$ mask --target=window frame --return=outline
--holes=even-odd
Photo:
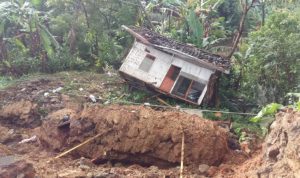
[[[156,57],[150,54],[146,54],[146,55],[143,59],[139,66],[139,70],[141,70],[145,72],[149,73],[149,72],[151,69],[156,59]],[[148,68],[148,64],[150,63],[144,61],[146,60],[150,60],[152,61],[150,66]]]

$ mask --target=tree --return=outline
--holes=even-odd
[[[300,20],[297,14],[282,10],[270,16],[267,20],[265,25],[258,31],[251,33],[249,40],[250,47],[249,52],[249,57],[245,59],[245,74],[242,85],[242,90],[249,95],[258,100],[261,105],[269,102],[277,102],[282,103],[286,94],[290,92],[298,92],[300,81],[299,82],[300,68],[299,64],[300,62],[300,26],[299,28]]]
[[[59,48],[59,44],[44,23],[47,21],[48,15],[46,11],[42,12],[36,9],[37,6],[40,6],[41,1],[5,1],[0,3],[0,22],[1,26],[0,35],[0,41],[1,51],[7,52],[7,46],[8,42],[12,46],[18,46],[23,49],[24,55],[28,51],[24,49],[29,47],[29,52],[31,57],[40,56],[43,63],[47,60],[47,56],[52,56],[54,52],[55,48]],[[1,57],[4,59],[10,58],[9,55],[14,53],[7,53]],[[4,63],[9,64],[8,59]],[[8,68],[11,65],[7,65]]]
[[[257,0],[251,0],[251,2],[248,2],[248,0],[244,0],[244,3],[243,0],[241,0],[241,3],[243,11],[242,14],[239,27],[237,35],[235,38],[232,48],[232,49],[228,56],[226,57],[229,59],[230,59],[236,50],[237,47],[239,43],[242,36],[244,30],[244,26],[247,15],[249,11],[254,4]]]

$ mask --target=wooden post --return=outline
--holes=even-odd
[[[184,143],[185,141],[184,132],[182,132],[182,138],[181,153],[181,158],[180,173],[180,178],[183,178],[183,174],[184,162]]]

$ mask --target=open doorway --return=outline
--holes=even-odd
[[[176,66],[172,65],[171,66],[168,71],[160,87],[161,90],[166,92],[169,93],[170,93],[171,89],[172,89],[175,82],[181,70],[182,69]]]

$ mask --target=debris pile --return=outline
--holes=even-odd
[[[161,167],[165,167],[179,165],[181,152],[181,143],[183,132],[186,138],[185,147],[186,152],[184,160],[187,165],[196,164],[219,165],[224,157],[229,151],[227,144],[227,132],[216,125],[211,121],[205,120],[194,115],[190,115],[176,111],[158,111],[142,106],[121,106],[117,105],[105,106],[90,105],[85,107],[79,114],[74,111],[65,109],[50,114],[39,130],[38,133],[41,144],[48,148],[61,151],[83,142],[87,139],[98,134],[102,135],[94,141],[73,152],[73,156],[90,158],[96,161],[94,162],[117,161],[127,163],[136,163],[147,166],[154,165]],[[62,121],[65,115],[69,115],[69,120]]]

